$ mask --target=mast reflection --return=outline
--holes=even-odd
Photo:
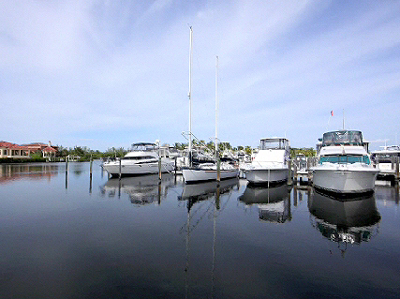
[[[217,191],[221,194],[229,192],[237,185],[239,180],[236,178],[225,180],[219,182],[215,181],[205,182],[194,184],[185,184],[183,191],[181,196],[178,196],[178,200],[187,200],[187,207],[189,211],[193,205],[197,202],[210,199],[212,197],[217,193]],[[218,204],[216,209],[219,209]]]
[[[110,178],[105,185],[101,188],[101,192],[109,197],[121,196],[121,194],[128,194],[131,203],[137,205],[144,205],[154,203],[160,204],[162,199],[166,197],[168,190],[168,188],[174,185],[174,176],[171,174],[164,174],[161,181],[159,180],[158,175],[148,175],[132,177],[124,177],[120,179],[116,178]]]
[[[374,234],[376,228],[376,224],[380,221],[381,217],[377,209],[374,194],[349,199],[337,198],[328,195],[314,190],[314,194],[308,199],[308,207],[311,214],[316,217],[312,221],[312,225],[326,238],[334,242],[350,244],[360,244],[363,242],[368,242]]]
[[[233,178],[219,182],[213,181],[194,184],[185,184],[183,191],[181,196],[177,196],[179,201],[187,201],[187,220],[180,230],[180,234],[185,233],[186,254],[185,265],[185,298],[189,298],[191,279],[190,274],[195,269],[190,269],[190,242],[191,234],[204,219],[213,219],[213,233],[212,254],[211,277],[211,298],[214,298],[215,288],[215,282],[216,245],[217,225],[216,220],[219,215],[224,209],[229,200],[230,193],[239,182],[238,178]],[[226,201],[221,205],[222,195],[226,195]]]
[[[257,205],[259,213],[259,219],[264,221],[280,223],[283,223],[291,220],[290,199],[290,189],[285,182],[279,185],[272,186],[268,187],[263,187],[248,185],[247,186],[243,194],[239,198],[240,201],[247,205]]]

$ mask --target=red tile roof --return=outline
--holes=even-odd
[[[44,144],[37,144],[39,143],[32,145],[34,144],[26,145],[19,145],[12,143],[4,141],[0,141],[0,147],[15,150],[25,150],[36,151],[42,149],[46,152],[56,152],[58,151],[54,148],[49,146],[47,146]]]
[[[52,147],[48,146],[42,150],[45,152],[57,152],[57,150]]]

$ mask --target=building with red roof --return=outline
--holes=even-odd
[[[58,150],[50,145],[52,144],[36,143],[24,145],[20,145],[4,141],[0,141],[0,158],[24,159],[29,159],[31,153],[34,153],[40,151],[42,152],[44,158],[51,157],[55,157]]]

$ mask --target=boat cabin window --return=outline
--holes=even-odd
[[[325,162],[341,164],[364,163],[370,166],[371,162],[367,155],[362,156],[360,155],[327,155],[329,156],[324,156],[320,157],[319,164],[321,164]]]
[[[134,157],[124,157],[121,159],[126,160],[137,160],[135,161],[144,160],[150,160],[148,159],[158,160],[155,157],[151,156],[138,156]]]
[[[394,158],[397,156],[400,157],[400,152],[392,152],[394,153],[379,154],[373,153],[372,155],[372,159],[377,163],[390,163],[394,162]]]
[[[285,139],[263,139],[260,141],[260,145],[259,150],[278,149],[285,149],[288,145],[288,141]]]
[[[363,144],[362,132],[360,131],[335,131],[331,132],[328,132],[323,134],[323,138],[322,143],[323,146],[342,145],[342,144],[347,145],[358,145],[362,146]]]

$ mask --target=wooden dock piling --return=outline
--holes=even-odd
[[[161,157],[159,157],[158,164],[158,169],[159,181],[161,181],[162,177],[162,168]]]
[[[120,157],[119,162],[119,178],[121,181],[122,173],[122,160]]]

